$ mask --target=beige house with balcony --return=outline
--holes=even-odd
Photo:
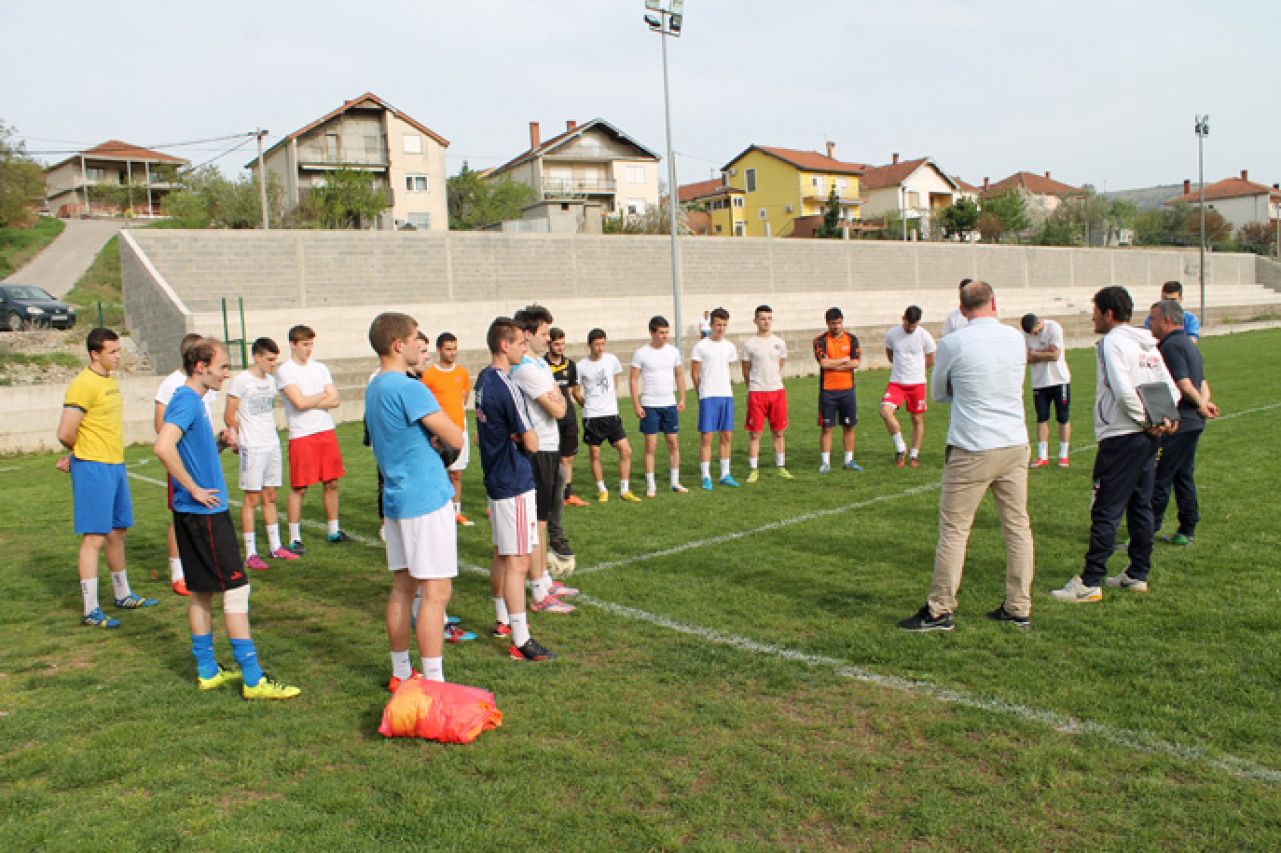
[[[117,140],[109,140],[45,168],[45,208],[54,216],[113,215],[127,211],[139,216],[156,216],[160,214],[160,201],[175,187],[171,180],[178,169],[191,165],[187,160]],[[125,188],[108,196],[104,193],[95,198],[94,188]]]
[[[911,160],[902,160],[895,152],[889,164],[865,168],[862,181],[864,203],[863,212],[864,217],[882,217],[890,213],[897,213],[905,222],[909,231],[918,237],[929,234],[934,218],[964,195],[959,183],[938,167],[930,157],[923,157]]]
[[[543,141],[539,122],[529,122],[529,148],[511,160],[484,174],[487,181],[509,179],[533,187],[537,194],[535,203],[524,211],[524,220],[545,220],[550,224],[548,230],[600,233],[602,216],[641,215],[659,204],[659,156],[603,119],[597,118],[580,125],[572,120],[566,122],[566,131]]]
[[[376,229],[411,228],[418,230],[446,230],[448,226],[445,160],[444,151],[450,142],[427,127],[369,91],[283,138],[264,152],[264,165],[268,176],[274,176],[283,190],[286,210],[293,210],[303,203],[308,193],[325,185],[329,175],[338,170],[351,170],[368,173],[372,187],[386,193],[387,208],[366,226]],[[257,177],[258,162],[256,158],[245,166]]]

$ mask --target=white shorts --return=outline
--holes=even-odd
[[[448,468],[449,471],[463,471],[468,467],[470,451],[469,453],[470,443],[467,431],[463,429],[463,442],[457,458]]]
[[[394,571],[408,569],[411,576],[419,580],[448,579],[458,576],[457,557],[457,528],[453,503],[446,503],[443,507],[426,515],[403,519],[385,518],[386,550],[388,569]]]
[[[500,556],[524,556],[532,553],[538,543],[538,526],[535,497],[535,491],[531,490],[515,497],[498,500],[489,500],[493,543]]]
[[[279,488],[282,484],[282,454],[280,446],[276,445],[258,448],[241,447],[239,451],[240,463],[239,485],[242,491],[259,492],[266,488]]]

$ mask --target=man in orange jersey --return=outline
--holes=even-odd
[[[821,463],[819,473],[824,474],[830,472],[830,456],[833,427],[839,422],[843,429],[844,469],[856,471],[863,470],[854,459],[855,429],[857,422],[857,404],[853,374],[858,369],[861,359],[861,350],[857,338],[843,329],[843,313],[839,307],[831,307],[825,313],[827,331],[813,339],[813,350],[820,369],[819,414]]]
[[[458,345],[456,336],[445,330],[436,339],[437,360],[422,372],[421,380],[432,393],[452,422],[464,432],[464,440],[457,459],[448,467],[448,475],[454,491],[454,506],[457,525],[471,527],[475,524],[461,512],[462,472],[466,469],[469,459],[469,445],[465,409],[471,390],[470,376],[465,368],[457,363]]]

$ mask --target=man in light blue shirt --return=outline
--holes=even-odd
[[[939,539],[937,543],[932,588],[926,604],[916,614],[898,623],[905,631],[952,631],[967,543],[975,514],[984,495],[990,490],[996,502],[1007,550],[1006,595],[1001,606],[987,614],[990,618],[1026,629],[1030,624],[1030,593],[1034,570],[1034,549],[1027,508],[1028,433],[1024,419],[1023,387],[1027,356],[1022,333],[997,321],[993,291],[987,283],[976,280],[961,289],[961,308],[968,324],[939,341],[931,384],[933,400],[952,403],[940,504]]]

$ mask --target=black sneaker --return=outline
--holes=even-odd
[[[566,558],[574,556],[574,552],[567,541],[564,538],[550,541],[550,547],[559,557]]]
[[[531,662],[552,660],[557,657],[554,653],[539,644],[531,638],[522,646],[511,645],[509,649],[509,656],[514,660]]]
[[[350,536],[340,529],[334,533],[328,534],[326,536],[326,541],[331,544],[340,544],[352,541]]]
[[[951,613],[945,613],[936,617],[932,616],[929,608],[926,604],[912,616],[897,623],[901,629],[909,631],[951,631],[954,627]]]
[[[1021,629],[1026,629],[1030,628],[1030,617],[1025,616],[1023,617],[1013,615],[1006,610],[1004,602],[1000,607],[987,613],[987,618],[1000,622],[1008,622]]]
[[[303,557],[306,553],[306,549],[301,540],[295,540],[289,544],[286,549],[298,557]]]

